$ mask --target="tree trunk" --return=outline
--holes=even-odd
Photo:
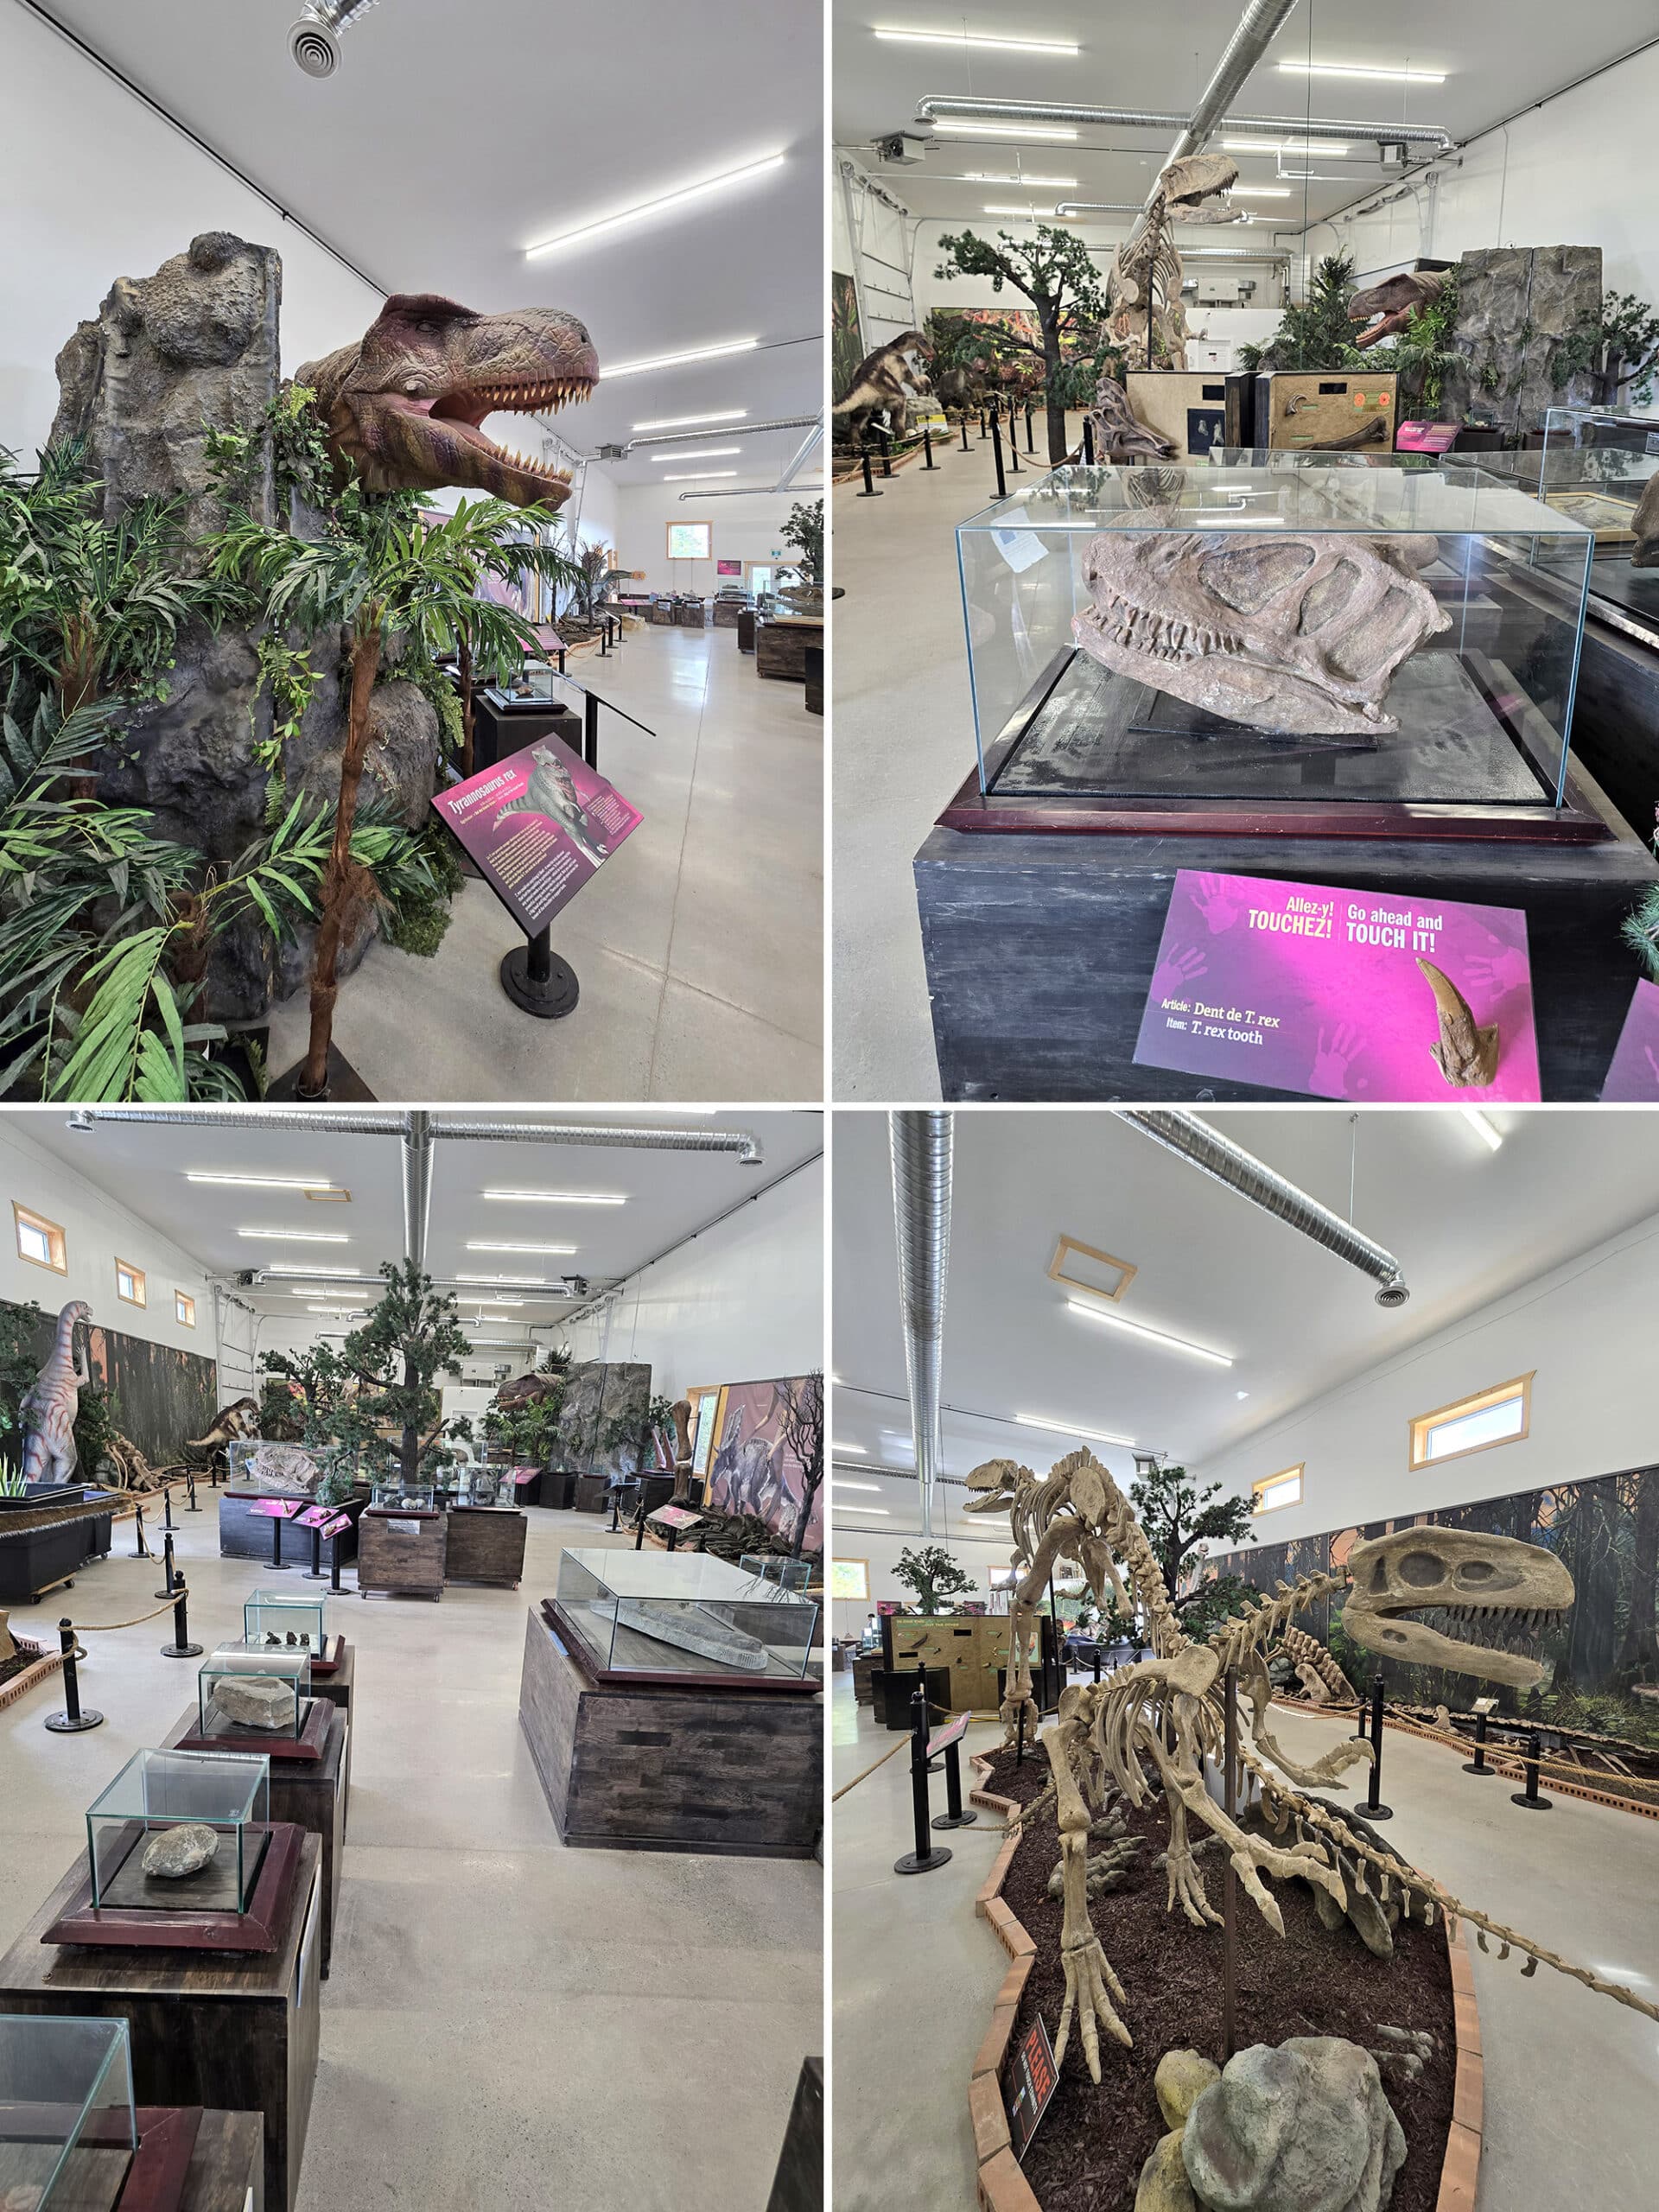
[[[791,1557],[798,1559],[801,1556],[816,1498],[822,1482],[823,1471],[821,1464],[816,1471],[807,1471],[804,1475],[802,1501],[791,1548]]]
[[[1046,372],[1048,456],[1051,465],[1063,465],[1068,454],[1065,408],[1053,397],[1062,365],[1056,304],[1038,307]]]
[[[400,1465],[403,1487],[407,1491],[416,1488],[419,1478],[420,1445],[418,1428],[411,1422],[403,1429],[400,1440]],[[406,1356],[404,1364],[403,1385],[406,1393],[414,1393],[417,1380],[412,1362]]]
[[[310,997],[310,1030],[306,1059],[296,1085],[296,1096],[315,1100],[326,1096],[333,1014],[338,988],[338,961],[351,874],[351,844],[358,796],[366,753],[371,701],[380,655],[380,632],[378,620],[367,634],[353,639],[351,664],[351,685],[347,739],[342,761],[335,832],[321,893],[322,913],[314,954]]]
[[[463,728],[460,766],[463,780],[474,773],[473,671],[469,641],[462,633],[458,639],[458,658]]]

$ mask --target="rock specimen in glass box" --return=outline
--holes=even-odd
[[[181,1880],[200,1872],[213,1861],[219,1849],[219,1832],[205,1823],[193,1822],[173,1826],[156,1834],[146,1846],[141,1863],[143,1873],[148,1877]]]
[[[1451,625],[1416,571],[1435,555],[1431,538],[1372,539],[1327,533],[1262,536],[1174,529],[1104,531],[1090,542],[1082,575],[1095,604],[1072,619],[1077,645],[1104,665],[1219,716],[1274,734],[1373,736],[1399,728],[1382,704],[1395,670],[1428,638]]]
[[[265,1730],[276,1730],[292,1722],[295,1694],[287,1683],[257,1675],[225,1675],[219,1677],[213,1686],[213,1700],[223,1715],[238,1726]]]

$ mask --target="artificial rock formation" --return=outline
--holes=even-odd
[[[1279,2046],[1255,2045],[1236,2054],[1216,2082],[1198,2094],[1188,2113],[1182,2136],[1182,2156],[1195,2199],[1204,2212],[1383,2212],[1405,2158],[1404,2133],[1383,2093],[1376,2063],[1370,2053],[1338,2037],[1294,2037]]]
[[[1477,415],[1513,433],[1537,427],[1550,405],[1594,401],[1593,378],[1585,377],[1558,385],[1552,369],[1556,349],[1578,322],[1599,315],[1602,296],[1602,257],[1600,247],[1504,247],[1476,250],[1463,256],[1459,267],[1459,308],[1452,349],[1463,356],[1467,366],[1448,372],[1443,385],[1442,414],[1450,421]]]
[[[1209,712],[1259,729],[1283,734],[1374,736],[1399,728],[1382,704],[1396,669],[1423,641],[1451,624],[1410,563],[1432,541],[1287,533],[1268,539],[1178,529],[1181,511],[1170,507],[1167,531],[1105,531],[1089,542],[1082,574],[1095,605],[1072,619],[1077,645],[1103,664]]]
[[[217,1855],[219,1840],[218,1831],[205,1823],[191,1822],[171,1827],[155,1835],[145,1847],[141,1863],[143,1872],[148,1877],[168,1879],[184,1879],[207,1867]]]

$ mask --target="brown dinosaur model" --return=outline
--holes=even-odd
[[[1364,1649],[1526,1686],[1543,1671],[1521,1648],[1540,1625],[1573,1603],[1573,1579],[1554,1555],[1513,1539],[1421,1525],[1354,1546],[1344,1573],[1309,1575],[1219,1628],[1210,1643],[1192,1643],[1182,1630],[1147,1538],[1109,1473],[1085,1447],[1058,1461],[1044,1481],[1009,1459],[985,1463],[969,1475],[969,1512],[1009,1513],[1019,1581],[1011,1606],[1011,1668],[1001,1713],[1011,1746],[1021,1728],[1047,1755],[1062,1850],[1064,2004],[1054,2055],[1063,2061],[1074,2015],[1091,2076],[1099,2082],[1101,2031],[1128,2047],[1133,2040],[1117,2010],[1126,1995],[1094,1931],[1088,1899],[1088,1838],[1110,1786],[1137,1808],[1160,1787],[1168,1808],[1167,1898],[1196,1925],[1218,1925],[1188,1833],[1192,1820],[1211,1831],[1263,1920],[1282,1936],[1282,1915],[1262,1878],[1304,1879],[1345,1911],[1350,1869],[1370,1870],[1385,1900],[1393,1884],[1626,2005],[1659,2020],[1659,2006],[1565,1961],[1468,1907],[1306,1794],[1371,1756],[1370,1745],[1349,1738],[1306,1766],[1290,1758],[1268,1732],[1268,1653],[1295,1615],[1320,1599],[1344,1592],[1344,1629]],[[1055,1726],[1039,1736],[1027,1653],[1030,1626],[1059,1562],[1077,1561],[1098,1599],[1141,1617],[1154,1656],[1118,1669],[1107,1681],[1065,1690]],[[1242,1828],[1208,1792],[1204,1765],[1223,1751],[1229,1680],[1236,1683],[1239,1752],[1281,1844]],[[1477,1646],[1409,1617],[1424,1610],[1472,1624],[1492,1641]],[[1028,1822],[1048,1791],[1021,1815]]]
[[[1134,415],[1124,386],[1110,376],[1102,376],[1097,382],[1087,418],[1092,428],[1094,456],[1097,462],[1113,462],[1133,459],[1166,460],[1177,453],[1177,443],[1140,422]]]
[[[584,325],[555,308],[526,308],[482,315],[436,295],[394,295],[359,341],[301,367],[296,381],[314,391],[336,461],[354,467],[372,493],[457,486],[480,491],[521,506],[560,506],[571,492],[570,475],[511,453],[485,436],[479,425],[493,412],[547,413],[588,396],[599,379],[599,360]]]
[[[1495,1080],[1500,1055],[1500,1034],[1497,1024],[1477,1025],[1471,1007],[1451,979],[1434,964],[1420,957],[1416,963],[1433,992],[1438,1011],[1440,1035],[1429,1052],[1449,1086],[1486,1088]]]
[[[1352,340],[1357,347],[1364,349],[1400,333],[1414,310],[1430,304],[1440,295],[1449,272],[1422,270],[1396,274],[1371,287],[1357,291],[1349,301],[1348,312],[1351,320],[1363,326]]]
[[[259,1434],[260,1412],[258,1402],[251,1396],[244,1396],[221,1408],[207,1432],[200,1439],[185,1440],[188,1451],[212,1452],[224,1449],[229,1443]]]
[[[855,448],[861,446],[872,417],[879,412],[886,411],[892,435],[904,437],[908,428],[910,400],[933,395],[925,364],[931,358],[931,349],[922,333],[911,329],[865,357],[853,374],[846,394],[832,406],[832,415],[845,420],[847,438]]]
[[[1224,154],[1197,153],[1170,162],[1160,175],[1156,191],[1130,237],[1116,249],[1108,278],[1109,327],[1129,367],[1185,367],[1187,331],[1181,298],[1183,264],[1173,237],[1173,224],[1211,225],[1241,220],[1243,211],[1231,206],[1224,196],[1238,181],[1238,166]]]

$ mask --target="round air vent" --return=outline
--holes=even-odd
[[[1397,1309],[1408,1302],[1410,1294],[1408,1287],[1402,1282],[1393,1282],[1376,1291],[1375,1302],[1387,1309]]]
[[[331,76],[338,67],[339,50],[335,38],[328,29],[308,15],[295,22],[289,33],[289,49],[300,69],[312,78],[323,79]]]

